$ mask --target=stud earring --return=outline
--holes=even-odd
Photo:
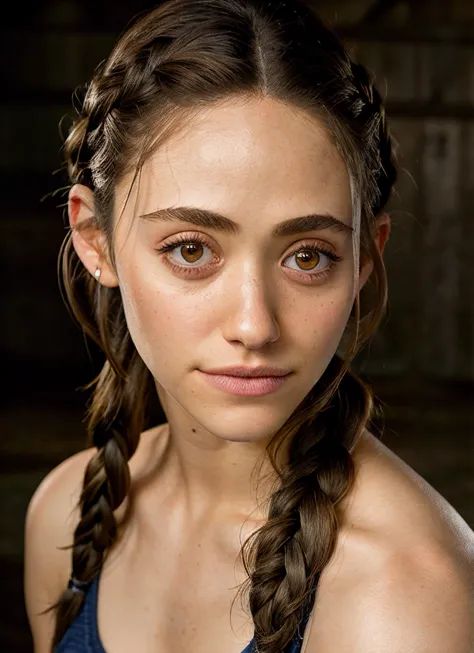
[[[95,279],[98,281],[99,281],[101,275],[101,271],[100,268],[97,268],[94,274]]]

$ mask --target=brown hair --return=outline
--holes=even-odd
[[[396,176],[395,158],[380,96],[364,66],[354,63],[334,33],[320,21],[309,0],[274,0],[165,0],[150,12],[139,17],[120,38],[107,60],[96,69],[63,149],[71,184],[82,183],[94,191],[96,213],[91,223],[104,231],[114,266],[114,192],[118,180],[128,171],[138,171],[151,152],[190,118],[197,109],[235,97],[270,97],[301,109],[323,121],[346,162],[361,207],[360,254],[373,260],[374,269],[354,307],[346,330],[351,336],[344,355],[336,354],[317,383],[268,445],[267,453],[280,482],[271,497],[267,522],[247,539],[242,548],[249,587],[249,602],[259,653],[281,652],[293,637],[315,591],[318,578],[334,551],[340,520],[338,504],[354,483],[354,467],[351,451],[374,414],[373,394],[350,367],[356,353],[376,330],[386,306],[386,277],[383,262],[375,244],[375,219],[389,199]],[[72,575],[79,580],[89,582],[97,575],[118,532],[113,512],[126,499],[130,485],[128,461],[136,450],[154,389],[152,375],[138,354],[128,330],[119,290],[99,285],[79,261],[68,232],[59,258],[68,302],[85,333],[99,345],[107,358],[102,370],[86,388],[95,388],[87,412],[90,443],[99,449],[86,469],[79,505],[81,514],[72,545]],[[82,606],[84,595],[66,588],[52,608],[57,612],[53,644],[55,648]],[[282,442],[290,442],[288,464],[280,470],[275,459]]]

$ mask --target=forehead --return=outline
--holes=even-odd
[[[176,205],[201,207],[222,213],[239,222],[255,227],[255,215],[259,216],[258,224],[265,228],[264,224],[313,212],[330,213],[350,226],[351,220],[351,202],[349,178],[346,166],[326,128],[320,120],[299,110],[272,99],[254,99],[242,101],[230,101],[198,111],[186,127],[169,138],[146,162],[141,170],[136,210],[141,214]]]

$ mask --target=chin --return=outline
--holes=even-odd
[[[286,422],[293,411],[281,412],[281,407],[273,412],[266,406],[259,409],[249,408],[242,410],[228,410],[222,409],[222,418],[219,410],[215,411],[210,421],[208,412],[202,421],[196,414],[197,421],[207,430],[219,438],[231,442],[255,442],[269,440]]]

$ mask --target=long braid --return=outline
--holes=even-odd
[[[130,483],[129,460],[137,449],[146,414],[146,410],[151,388],[151,375],[135,348],[119,310],[115,313],[115,319],[111,319],[110,306],[118,306],[117,301],[111,301],[117,290],[98,286],[97,292],[105,297],[109,311],[103,310],[96,296],[93,301],[99,322],[98,330],[93,328],[95,317],[89,319],[89,331],[103,346],[107,359],[100,373],[86,388],[96,386],[87,412],[89,445],[97,447],[97,452],[89,462],[85,471],[83,486],[79,501],[80,519],[75,529],[72,550],[72,576],[79,581],[89,583],[98,575],[103,564],[104,556],[117,538],[117,527],[114,511],[122,504],[129,491]],[[68,626],[79,613],[85,596],[68,587],[49,610],[56,609],[56,628],[52,645],[57,646]],[[84,320],[84,304],[81,308],[81,315]]]
[[[95,388],[87,414],[89,445],[97,447],[97,451],[86,467],[79,503],[80,519],[75,529],[72,547],[72,577],[88,585],[99,573],[106,554],[117,538],[117,526],[114,512],[124,501],[130,489],[130,474],[128,462],[136,450],[145,420],[152,376],[137,352],[129,334],[118,289],[101,287],[82,269],[78,272],[79,261],[68,235],[60,254],[65,293],[73,314],[87,335],[99,345],[106,355],[106,361],[100,373],[85,389]],[[63,148],[63,152],[71,182],[83,184],[95,190],[97,207],[108,207],[112,204],[111,187],[103,181],[114,177],[120,164],[119,158],[106,157],[107,149],[123,150],[123,129],[118,129],[113,119],[114,109],[141,90],[144,105],[150,91],[143,88],[144,80],[136,69],[113,67],[110,61],[101,63],[83,98],[80,114]],[[69,625],[80,612],[85,595],[68,587],[47,611],[56,610],[56,625],[52,643],[52,650],[58,645]],[[110,238],[113,231],[104,224],[104,230]],[[93,217],[97,227],[102,215]]]
[[[88,336],[100,346],[106,357],[102,370],[84,389],[94,389],[87,413],[88,446],[97,447],[97,452],[90,460],[85,471],[82,489],[78,503],[80,518],[74,532],[72,545],[63,548],[72,549],[71,577],[87,585],[99,574],[105,556],[117,537],[117,527],[114,511],[121,505],[128,494],[130,486],[130,474],[128,462],[136,450],[143,427],[152,384],[151,374],[138,354],[127,327],[119,289],[100,286],[80,265],[69,233],[60,253],[66,298],[74,316]],[[69,625],[78,614],[84,601],[84,593],[67,586],[56,602],[44,612],[56,610],[56,625],[52,643],[52,651],[58,645]],[[75,143],[77,159],[85,139],[80,132],[88,130],[89,121],[80,118],[68,144],[69,158],[73,161],[71,141]],[[83,184],[86,180],[83,171],[76,167],[76,174]]]
[[[242,549],[244,565],[249,578],[241,587],[239,593],[249,590],[249,604],[255,626],[255,639],[259,653],[282,651],[298,631],[298,626],[312,604],[320,574],[330,560],[335,548],[340,522],[337,505],[350,490],[354,479],[354,467],[351,452],[373,412],[373,402],[370,390],[354,372],[345,370],[346,366],[340,358],[335,356],[317,385],[320,392],[337,383],[337,392],[332,391],[332,399],[319,401],[315,396],[308,396],[297,414],[299,419],[285,433],[285,440],[293,432],[287,465],[280,473],[280,486],[271,496],[268,520],[262,527],[247,538]]]

